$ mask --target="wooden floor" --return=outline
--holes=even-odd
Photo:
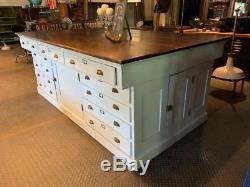
[[[0,187],[45,186],[63,186],[67,187],[84,186],[197,186],[243,186],[250,160],[250,82],[245,84],[245,95],[239,95],[233,99],[230,92],[224,90],[232,89],[232,85],[217,80],[212,82],[208,105],[208,122],[202,125],[156,158],[152,160],[147,174],[142,177],[138,173],[124,172],[101,172],[99,163],[104,159],[112,160],[112,154],[103,147],[69,119],[36,93],[36,85],[33,64],[15,63],[16,54],[24,52],[16,45],[12,51],[0,51]]]

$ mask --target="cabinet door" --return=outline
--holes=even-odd
[[[188,92],[189,82],[188,76],[188,72],[184,72],[170,76],[169,80],[168,91],[167,111],[167,131],[168,136],[172,136],[176,134],[182,127],[186,114]]]
[[[199,66],[198,66],[183,72],[170,76],[169,81],[168,90],[167,113],[167,117],[168,133],[170,136],[177,133],[181,130],[189,125],[197,118],[201,117],[205,113],[206,101],[210,79],[211,72],[211,68],[209,64],[204,64]]]
[[[77,118],[80,119],[82,114],[81,105],[81,97],[80,95],[81,91],[79,90],[80,86],[79,85],[78,72],[59,63],[57,63],[58,83],[60,91],[59,98],[59,104],[62,109],[67,113],[70,115],[72,115]]]

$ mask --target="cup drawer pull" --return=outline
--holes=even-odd
[[[105,114],[104,110],[100,109],[100,112],[103,116]]]
[[[85,80],[90,80],[89,76],[85,76]]]
[[[25,44],[23,41],[22,44]]]
[[[118,90],[119,89],[113,88],[112,87],[112,92],[115,93],[119,93]]]
[[[72,58],[69,63],[73,65],[75,64],[75,62]]]
[[[49,72],[48,68],[47,70],[46,68],[46,72]]]
[[[87,90],[86,93],[88,95],[92,95],[91,91]]]
[[[118,144],[120,143],[120,140],[116,137],[114,137],[114,141]]]
[[[32,44],[32,48],[35,48],[34,44],[33,46]]]
[[[103,98],[103,94],[101,93],[99,93],[99,97],[102,98]]]
[[[40,52],[44,54],[45,52],[45,50],[43,50]]]
[[[58,59],[58,55],[56,54],[54,54],[54,58],[57,59]]]
[[[89,124],[94,125],[94,124],[93,120],[89,120]]]
[[[53,92],[51,91],[48,93],[53,94]]]
[[[90,105],[88,105],[88,109],[93,110],[93,107]]]
[[[101,123],[101,128],[105,130],[106,128],[106,126],[102,124]]]
[[[103,71],[98,69],[96,73],[98,75],[103,76]]]
[[[50,85],[51,81],[50,80],[47,81]]]
[[[118,111],[119,111],[119,107],[115,104],[113,104],[113,109],[117,110]]]
[[[45,61],[47,61],[47,58],[44,58]]]
[[[113,123],[115,127],[120,127],[120,125],[117,121],[113,121],[115,122]]]

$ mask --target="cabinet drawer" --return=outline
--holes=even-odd
[[[76,67],[78,71],[85,73],[91,76],[99,81],[108,83],[108,84],[112,85],[116,85],[116,71],[115,67],[110,66],[95,62],[96,61],[93,61],[85,59],[80,59],[82,60],[78,63],[76,63]]]
[[[26,42],[28,50],[32,52],[33,53],[37,53],[37,45],[35,41],[33,40],[27,39]]]
[[[22,48],[27,49],[26,40],[26,38],[22,37],[18,38],[20,39],[20,43]]]
[[[103,94],[102,93],[90,88],[83,85],[83,97],[91,101],[96,104],[96,105],[101,106],[109,112],[113,114],[115,116],[127,122],[131,122],[131,109],[130,107],[120,103],[119,102],[114,100]]]
[[[44,87],[45,85],[45,90],[48,95],[55,100],[56,100],[56,93],[55,89],[52,88],[45,83]]]
[[[46,77],[44,80],[44,81],[47,86],[48,87],[55,90],[55,85],[53,79]]]
[[[75,55],[68,53],[64,53],[65,65],[69,66],[70,67],[74,68],[77,66],[75,65],[81,62],[81,58]]]
[[[46,67],[45,65],[44,72],[45,76],[51,79],[53,79],[53,74],[51,66],[47,65]]]
[[[90,76],[83,73],[81,73],[80,76],[80,82],[85,85],[93,89],[97,88],[100,90],[102,90],[103,94],[110,96],[111,98],[120,102],[126,105],[131,104],[132,96],[131,90],[130,88],[122,90],[114,86],[112,86],[103,82],[97,81],[99,80],[94,79]]]
[[[64,57],[63,52],[58,49],[52,48],[48,48],[49,56],[50,59],[56,62],[58,62],[64,64]]]
[[[44,90],[45,89],[43,81],[41,79],[37,79],[37,85],[40,89]]]
[[[105,124],[109,125],[109,127],[125,138],[129,140],[131,139],[131,126],[123,121],[118,119],[104,109],[100,107],[97,106],[89,101],[84,99],[83,101],[83,105],[84,111],[85,111],[99,119],[99,120],[104,122]]]
[[[48,48],[47,47],[42,45],[38,45],[38,54],[43,57],[44,57],[44,60],[49,60],[47,58],[49,57],[48,50]]]
[[[84,116],[86,124],[90,126],[90,127],[94,129],[104,137],[112,144],[121,150],[125,153],[129,155],[131,154],[131,143],[122,137],[118,134],[113,131],[109,126],[90,115],[86,112],[84,112]]]

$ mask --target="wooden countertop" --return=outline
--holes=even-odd
[[[207,31],[203,32],[202,29],[199,29],[199,31],[194,31],[191,29],[187,29],[189,30],[184,30],[184,33],[187,34],[209,34],[224,35],[230,36],[234,33],[230,32],[221,32]],[[236,34],[236,37],[243,38],[250,38],[250,34]]]
[[[105,37],[104,33],[99,30],[78,30],[72,31],[66,30],[68,31],[56,31],[28,32],[18,33],[19,37],[20,35],[32,38],[36,40],[60,47],[71,50],[88,55],[103,59],[117,63],[122,64],[152,57],[170,53],[180,50],[198,46],[211,43],[228,39],[231,36],[217,35],[195,35],[183,34],[160,32],[147,31],[133,30],[131,31],[133,37],[132,41],[124,41],[120,43],[114,43],[107,39]]]

